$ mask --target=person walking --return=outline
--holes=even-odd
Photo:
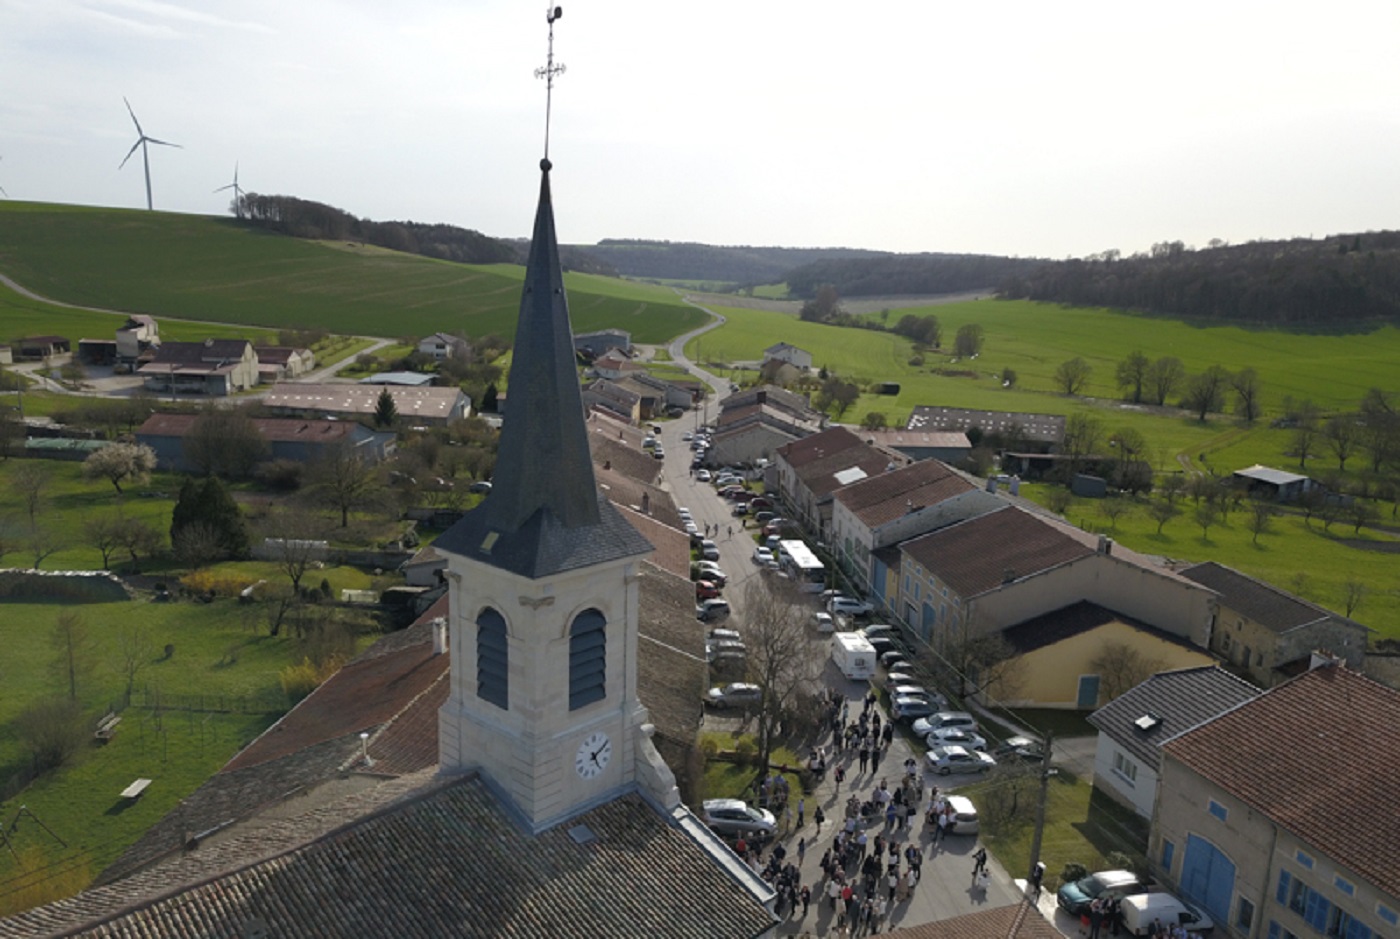
[[[858,752],[858,758],[859,770],[861,774],[865,774],[870,758],[870,750],[867,744],[863,741]]]
[[[835,782],[835,791],[839,793],[841,785],[845,777],[844,765],[838,764],[833,771],[833,778]]]
[[[819,835],[820,834],[821,828],[825,820],[825,816],[820,804],[814,810],[813,818],[816,825],[816,829]]]
[[[803,885],[799,894],[802,907],[802,919],[806,917],[811,899],[811,891],[809,885]]]
[[[1102,925],[1104,912],[1102,899],[1095,897],[1090,906],[1089,913],[1090,927],[1088,935],[1088,939],[1099,939],[1099,937]]]
[[[800,838],[797,849],[798,861],[798,865],[801,866],[805,859],[806,842],[805,837]]]
[[[973,858],[975,862],[973,873],[974,877],[986,869],[987,857],[987,852],[984,846],[979,846],[978,850],[974,853]]]
[[[802,828],[805,823],[805,797],[799,799],[797,807],[797,828]]]

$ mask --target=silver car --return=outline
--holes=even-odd
[[[926,753],[926,761],[930,769],[942,775],[948,775],[952,773],[984,773],[996,766],[996,761],[988,754],[958,746],[933,747]]]
[[[753,807],[739,799],[712,799],[702,802],[703,816],[706,823],[717,832],[734,835],[771,835],[775,829],[775,818],[770,811]]]

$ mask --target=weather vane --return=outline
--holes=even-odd
[[[565,73],[567,67],[562,63],[555,63],[553,50],[554,32],[554,23],[562,17],[562,7],[556,5],[547,9],[547,21],[549,25],[548,52],[546,66],[534,70],[535,77],[545,79],[547,87],[546,123],[544,147],[544,163],[548,165],[548,154],[553,82],[556,76]]]

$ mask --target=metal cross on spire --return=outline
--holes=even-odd
[[[544,148],[544,161],[548,163],[548,154],[553,82],[556,76],[565,73],[566,69],[564,63],[555,63],[553,50],[554,32],[554,23],[562,17],[562,6],[553,5],[547,11],[547,20],[549,27],[547,65],[535,70],[535,77],[546,79],[547,90],[546,121]]]

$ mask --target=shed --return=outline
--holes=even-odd
[[[1314,488],[1317,484],[1307,476],[1305,476],[1257,464],[1232,473],[1233,479],[1242,483],[1252,496],[1271,499],[1281,502],[1289,502],[1294,501]]]

